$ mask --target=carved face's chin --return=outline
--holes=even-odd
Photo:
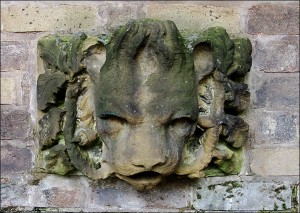
[[[134,175],[129,176],[125,176],[118,174],[116,174],[117,177],[127,182],[135,187],[136,189],[141,190],[147,190],[151,189],[157,185],[161,181],[163,177],[161,174],[154,172],[142,172]]]

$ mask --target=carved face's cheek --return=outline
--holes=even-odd
[[[124,120],[120,118],[107,118],[103,119],[99,118],[97,120],[97,131],[99,136],[106,146],[111,154],[117,150],[120,141],[126,140],[130,130],[130,127],[128,123]]]
[[[97,122],[97,129],[98,131],[101,135],[114,136],[118,135],[121,131],[125,129],[126,125],[126,123],[122,120],[113,118],[110,118],[106,119],[98,119]]]

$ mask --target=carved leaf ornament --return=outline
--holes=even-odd
[[[65,36],[50,35],[38,40],[38,50],[41,63],[37,85],[37,100],[39,113],[38,132],[40,145],[37,160],[39,171],[64,175],[77,171],[94,180],[104,179],[111,176],[116,176],[140,190],[151,189],[167,176],[174,174],[195,178],[233,174],[239,173],[242,165],[243,155],[242,147],[247,139],[248,125],[241,116],[244,110],[248,107],[250,94],[243,78],[251,68],[251,42],[244,38],[231,39],[224,28],[212,27],[198,34],[183,38],[172,21],[136,20],[121,27],[112,35],[88,36],[83,33]]]

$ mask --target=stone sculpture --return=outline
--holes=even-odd
[[[183,38],[172,21],[140,20],[142,21],[132,21],[121,27],[112,35],[88,36],[83,34],[64,36],[50,35],[39,40],[38,46],[41,62],[37,88],[37,93],[39,116],[39,151],[36,164],[40,171],[64,175],[77,170],[92,179],[97,180],[115,176],[131,184],[139,190],[150,189],[157,185],[164,177],[173,174],[182,175],[194,178],[216,175],[235,174],[239,172],[242,164],[242,145],[247,139],[248,125],[239,115],[248,106],[250,94],[244,81],[244,77],[251,67],[251,42],[247,39],[241,38],[231,39],[223,28],[215,27],[193,36]]]

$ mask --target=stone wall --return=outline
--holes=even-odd
[[[61,1],[57,2],[37,1],[33,2],[19,1],[1,1],[1,206],[2,210],[70,211],[74,212],[117,211],[171,212],[182,211],[211,211],[234,210],[238,211],[283,210],[296,212],[299,204],[299,24],[299,3],[295,1],[262,2],[258,1],[177,1],[173,2],[143,1],[106,2],[88,1]],[[173,20],[182,34],[205,30],[212,26],[223,26],[231,36],[236,35],[249,38],[253,46],[253,63],[251,71],[247,76],[251,94],[250,108],[243,116],[250,126],[250,136],[245,148],[244,164],[241,174],[232,176],[207,178],[196,180],[172,177],[152,191],[140,192],[123,182],[113,178],[96,183],[82,176],[65,177],[34,172],[35,153],[37,148],[36,131],[36,120],[37,42],[39,38],[49,34],[67,34],[82,31],[89,35],[109,34],[120,25],[125,24],[128,20],[141,18],[168,19]]]

